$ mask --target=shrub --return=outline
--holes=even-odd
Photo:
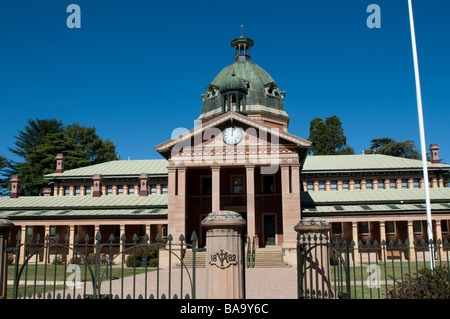
[[[396,288],[389,291],[388,296],[389,299],[446,299],[450,298],[450,285],[448,268],[439,266],[435,266],[434,271],[428,268],[423,268],[419,269],[418,273],[415,277],[406,275],[402,282],[396,282]]]
[[[145,265],[144,261],[146,260],[147,264],[147,267],[156,267],[157,265],[157,248],[155,247],[140,247],[135,250],[133,254],[128,256],[126,262],[127,267],[145,267]]]

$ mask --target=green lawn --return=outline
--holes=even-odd
[[[73,278],[74,272],[73,268],[69,268],[70,265],[47,265],[47,268],[43,265],[30,265],[25,269],[23,270],[21,275],[20,280],[25,280],[25,275],[28,282],[29,281],[42,281],[45,279],[48,281],[63,281],[65,277],[67,281],[71,274]],[[108,268],[106,273],[106,265],[101,265],[98,271],[103,280],[109,280],[109,276],[114,279],[140,274],[145,272],[145,268],[130,268],[124,267],[122,272],[122,267],[112,267],[112,269]],[[92,277],[89,268],[84,265],[79,265],[80,280],[83,281],[92,281]],[[14,280],[14,266],[10,265],[8,268],[8,280]],[[91,265],[91,270],[95,275],[95,269],[93,265]],[[155,269],[147,269],[147,271],[152,271]]]
[[[371,299],[386,298],[386,294],[394,287],[394,282],[402,281],[408,275],[416,276],[418,269],[430,267],[430,263],[421,261],[419,262],[411,262],[389,261],[385,263],[370,262],[370,263],[363,263],[360,265],[351,266],[349,270],[350,274],[351,299]],[[330,267],[330,279],[337,285],[338,280],[342,283],[343,289],[346,290],[346,278],[345,271],[336,267]],[[440,266],[448,267],[448,263],[441,263],[437,262],[435,266]],[[335,287],[333,283],[333,289]]]
[[[64,284],[57,283],[55,287],[54,285],[55,281],[60,282],[66,280],[66,282],[73,282],[73,278],[75,277],[74,266],[68,267],[71,265],[46,265],[30,265],[24,269],[20,277],[19,294],[24,294],[28,297],[30,293],[37,296],[45,291],[46,297],[49,292],[53,292],[54,287],[56,291],[64,289]],[[100,277],[102,281],[113,280],[144,273],[147,270],[144,268],[127,268],[115,267],[106,269],[106,265],[101,265],[98,271]],[[83,283],[86,282],[92,282],[92,278],[91,273],[85,265],[79,265],[78,271],[80,276],[79,281]],[[8,268],[8,280],[14,280],[14,265],[10,265]],[[13,294],[13,285],[8,285],[7,290],[8,296],[10,299]],[[66,291],[70,293],[71,289],[66,285]],[[95,269],[93,265],[91,265],[93,274],[95,274]],[[148,268],[147,271],[154,271],[155,269]],[[26,289],[23,281],[27,281]],[[45,288],[43,283],[44,279],[46,281]]]

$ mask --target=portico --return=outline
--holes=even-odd
[[[176,239],[182,234],[189,234],[195,231],[200,235],[199,245],[205,245],[204,231],[201,227],[201,220],[210,212],[222,210],[232,210],[238,212],[246,221],[246,228],[243,232],[249,240],[254,240],[258,246],[275,245],[294,250],[296,243],[296,235],[294,227],[300,219],[300,170],[310,142],[270,126],[259,123],[237,112],[228,112],[176,138],[159,145],[155,148],[168,159],[168,231]],[[238,143],[231,145],[224,141],[223,131],[232,126],[242,128],[243,135]]]

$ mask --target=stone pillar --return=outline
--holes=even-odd
[[[386,240],[386,236],[385,221],[380,221],[380,240],[381,254],[379,255],[379,259],[382,261],[384,261],[385,255],[386,250],[385,249],[387,244]],[[382,243],[384,241],[386,245],[383,247]]]
[[[247,200],[247,235],[250,239],[251,242],[256,234],[255,227],[255,183],[254,172],[255,166],[251,165],[246,167],[246,178]]]
[[[22,264],[24,263],[26,258],[25,253],[25,246],[27,243],[27,227],[26,225],[22,225],[21,228],[21,244],[19,253],[20,263]],[[32,227],[31,225],[30,227]]]
[[[211,299],[241,299],[245,298],[245,279],[244,262],[245,256],[242,241],[242,229],[246,223],[239,213],[232,211],[217,211],[209,214],[202,222],[202,226],[207,230],[206,236],[207,258],[206,256],[207,293],[206,298]]]
[[[360,260],[359,246],[358,229],[358,222],[354,221],[353,223],[352,221],[352,235],[354,243],[354,252],[353,254],[354,258],[354,262],[359,262]]]
[[[408,220],[408,233],[409,247],[410,245],[409,252],[409,260],[412,261],[416,261],[416,257],[414,243],[414,233],[413,220]]]
[[[305,218],[298,223],[294,228],[296,232],[300,234],[300,239],[298,243],[299,253],[298,257],[301,274],[298,273],[298,281],[301,286],[300,293],[303,293],[307,291],[317,297],[320,290],[322,298],[325,292],[329,295],[332,291],[333,285],[328,277],[329,271],[329,253],[328,249],[329,235],[331,231],[331,224],[320,218]],[[314,247],[308,254],[303,254],[305,250]],[[304,295],[299,295],[299,298],[304,297]]]
[[[69,239],[69,247],[73,248],[74,247],[75,235],[75,225],[69,225],[69,231],[68,235]],[[74,256],[74,251],[70,249],[68,251],[68,262],[71,261]]]
[[[8,244],[8,238],[12,229],[15,225],[7,218],[1,218],[0,221],[0,299],[7,299],[7,277],[8,279],[7,272],[8,268],[7,255],[6,249]]]
[[[300,209],[300,168],[298,164],[295,163],[290,165],[281,165],[282,207],[283,242],[282,244],[283,252],[283,258],[284,262],[293,265],[297,263],[296,252],[297,235],[294,228],[301,218]]]
[[[212,211],[219,211],[220,209],[220,167],[212,167]]]
[[[439,260],[443,260],[445,257],[443,247],[443,238],[442,233],[441,220],[437,218],[435,226],[436,234],[436,238],[434,238],[435,247],[435,253],[439,258]],[[440,240],[439,247],[437,245],[438,240]],[[439,248],[439,252],[436,248],[437,247]]]

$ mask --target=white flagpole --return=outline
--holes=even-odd
[[[432,227],[431,212],[429,190],[429,184],[427,164],[425,138],[423,118],[422,102],[418,63],[417,52],[414,23],[413,17],[412,4],[411,0],[408,0],[409,14],[411,35],[414,66],[415,75],[416,91],[417,104],[419,124],[420,133],[421,149],[423,171],[425,191],[426,208],[427,222],[427,229],[428,239],[430,243],[433,239],[433,232]],[[434,269],[434,258],[433,249],[432,245],[429,246],[430,252],[430,263],[431,269]]]

